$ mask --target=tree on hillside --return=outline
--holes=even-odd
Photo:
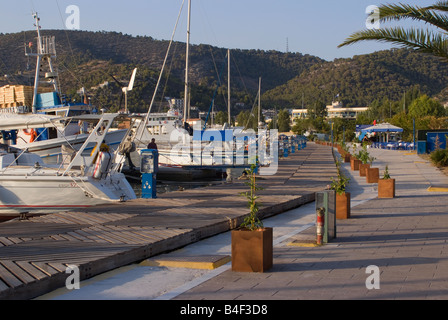
[[[315,101],[314,104],[307,109],[308,110],[308,114],[311,119],[320,118],[318,117],[325,118],[327,115],[327,111],[326,104],[321,101]]]
[[[254,114],[247,110],[246,111],[242,111],[237,115],[236,120],[237,125],[246,129],[254,129],[254,131],[257,127],[257,120]]]
[[[409,19],[431,25],[441,32],[434,32],[428,29],[418,28],[413,28],[405,29],[401,27],[375,28],[356,32],[338,46],[341,47],[356,43],[360,41],[371,40],[393,43],[425,53],[429,53],[442,58],[448,62],[448,1],[439,1],[434,5],[423,7],[404,4],[397,4],[383,5],[379,7],[379,23],[390,21],[396,21]]]
[[[436,100],[431,98],[426,95],[423,95],[413,101],[409,108],[409,115],[416,118],[427,116],[433,116],[440,117],[445,115],[445,109],[442,104]]]
[[[216,115],[214,120],[215,124],[223,125],[228,122],[228,113],[223,111],[219,111]]]
[[[279,132],[289,132],[291,129],[291,117],[289,113],[285,108],[278,113],[278,128]]]

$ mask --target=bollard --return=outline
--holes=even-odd
[[[335,191],[329,191],[316,192],[316,214],[318,214],[319,210],[323,210],[324,217],[322,223],[323,221],[323,229],[322,233],[323,237],[323,244],[330,242],[336,238],[336,216],[335,212],[336,208],[336,195]],[[318,219],[318,217],[315,218]]]
[[[325,214],[325,209],[323,208],[318,208],[317,211],[317,243],[318,245],[322,245],[323,243],[323,239]]]

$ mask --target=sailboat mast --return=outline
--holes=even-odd
[[[260,76],[259,81],[259,88],[258,111],[258,128],[260,128],[261,118],[261,91],[262,79]]]
[[[35,24],[37,31],[38,36],[37,43],[37,53],[28,53],[25,51],[26,56],[36,56],[37,58],[36,68],[34,89],[33,102],[32,109],[33,107],[33,113],[36,113],[37,105],[37,99],[41,66],[43,61],[47,60],[50,71],[46,76],[48,83],[52,84],[56,93],[58,90],[58,84],[56,80],[57,75],[54,71],[52,63],[52,58],[56,59],[56,54],[55,39],[53,35],[53,37],[47,36],[42,37],[40,30],[40,19],[37,13],[33,13],[33,17],[35,20]]]
[[[40,22],[40,20],[36,11],[36,13],[32,14],[35,20],[35,25],[37,29],[38,38],[37,49],[37,59],[35,77],[34,89],[32,111],[34,113],[36,113],[37,96],[38,92],[39,81],[41,65],[42,57],[41,55],[43,51],[41,38],[39,20]]]
[[[230,56],[230,49],[228,49],[228,87],[228,125],[231,126],[231,80],[230,78],[231,74],[230,65],[231,61]]]
[[[188,3],[188,12],[187,33],[186,54],[186,64],[185,81],[185,85],[184,106],[184,123],[188,122],[187,121],[187,114],[189,107],[189,66],[190,36],[191,14],[191,0],[189,0]]]

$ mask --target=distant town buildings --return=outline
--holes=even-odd
[[[368,107],[358,107],[348,108],[343,106],[341,102],[334,102],[326,107],[327,111],[327,118],[330,119],[338,118],[347,119],[356,119],[359,114],[368,110]],[[308,118],[308,109],[294,109],[291,111],[292,119],[299,118]]]
[[[168,101],[171,109],[179,110],[183,110],[184,108],[184,101],[185,100],[181,99],[167,97],[165,99]]]
[[[365,112],[370,108],[366,107],[344,107],[342,103],[337,101],[326,107],[327,115],[327,119],[333,119],[337,118],[346,119],[356,119],[359,114]],[[211,113],[198,110],[196,107],[191,107],[190,113],[190,118],[199,118],[204,120],[208,117],[213,121],[217,114],[217,112],[213,111]],[[292,124],[296,118],[303,119],[308,118],[308,109],[304,108],[290,109],[291,118]],[[184,105],[184,100],[175,98],[166,97],[165,100],[169,103],[170,109],[183,111]],[[266,123],[269,123],[275,119],[279,111],[275,109],[264,109],[262,112]],[[244,107],[244,103],[237,103],[235,106]]]

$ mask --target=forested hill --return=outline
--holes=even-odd
[[[372,101],[384,98],[398,101],[409,88],[418,87],[422,92],[434,97],[448,86],[448,66],[436,58],[407,50],[399,49],[358,56],[348,59],[339,59],[329,62],[314,56],[298,53],[284,53],[276,51],[248,50],[231,50],[232,104],[243,101],[248,108],[253,105],[258,88],[258,79],[262,76],[263,104],[264,108],[279,107],[298,107],[304,103],[305,107],[318,103],[329,104],[338,93],[346,106],[368,106]],[[115,112],[120,106],[121,89],[112,76],[126,85],[135,66],[139,68],[134,90],[129,96],[130,111],[145,111],[149,105],[168,45],[168,41],[161,41],[148,37],[136,37],[114,32],[98,32],[51,30],[43,30],[42,35],[55,35],[57,44],[57,68],[60,75],[63,94],[73,95],[82,87],[86,87],[94,104]],[[191,53],[192,104],[207,111],[216,90],[216,110],[226,110],[227,72],[226,49],[203,45],[192,45]],[[36,40],[35,30],[14,34],[0,34],[0,86],[7,84],[32,84],[36,59],[24,57],[24,44]],[[183,97],[183,87],[185,63],[185,43],[175,42],[167,66],[169,77],[163,79],[158,101],[164,96]],[[217,92],[218,76],[222,72],[221,86]],[[108,80],[109,86],[97,87]]]
[[[375,100],[388,99],[394,101],[400,100],[406,91],[413,89],[418,89],[423,93],[433,96],[439,95],[448,85],[448,64],[435,57],[405,49],[392,49],[394,50],[381,51],[366,55],[355,56],[350,59],[338,59],[334,61],[317,64],[285,84],[265,93],[264,98],[265,103],[279,105],[286,107],[301,106],[303,101],[305,107],[312,106],[316,103],[330,104],[339,94],[339,98],[347,107],[356,106],[369,106]]]
[[[136,80],[141,85],[132,96],[143,94],[146,103],[153,92],[168,46],[169,42],[156,40],[150,37],[135,37],[114,32],[95,32],[52,30],[43,30],[42,35],[55,35],[57,44],[57,63],[63,87],[67,92],[84,87],[91,88],[107,81],[114,82],[111,74],[125,83],[129,78],[133,67],[140,67]],[[236,100],[242,100],[251,106],[258,89],[259,76],[263,78],[263,90],[272,89],[287,82],[317,63],[323,63],[322,58],[296,53],[287,54],[274,51],[248,50],[231,50],[231,67],[233,94]],[[192,45],[190,60],[191,71],[190,76],[194,85],[192,103],[208,107],[218,83],[218,74],[222,74],[222,88],[220,98],[227,85],[227,49],[214,47],[207,45]],[[35,40],[36,32],[30,31],[14,34],[0,35],[0,74],[16,75],[20,72],[25,72],[29,61],[28,80],[35,66],[34,59],[28,60],[24,54],[24,44]],[[171,70],[169,80],[163,82],[165,94],[180,98],[183,94],[183,82],[185,70],[185,43],[175,42],[172,47],[170,58],[167,65],[167,70]],[[10,81],[19,80],[15,77]],[[119,94],[121,90],[114,90]]]

